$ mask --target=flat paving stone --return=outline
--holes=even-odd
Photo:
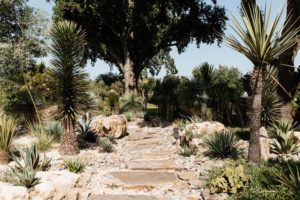
[[[145,195],[125,195],[103,194],[93,194],[88,197],[88,200],[158,200],[155,196]]]
[[[156,133],[152,131],[147,131],[149,132],[134,132],[130,133],[127,139],[130,141],[134,141],[139,140],[148,139],[157,137],[157,133]]]
[[[180,180],[178,179],[176,174],[172,172],[168,172],[146,171],[116,171],[114,172],[110,172],[105,176],[103,176],[102,182],[107,185],[114,185],[119,187],[130,188],[137,188],[142,189],[143,187],[160,186],[164,185],[173,184]]]
[[[155,151],[146,153],[141,152],[137,152],[137,153],[131,156],[132,160],[136,161],[158,160],[166,160],[171,158],[174,154],[174,152],[170,151]]]
[[[131,170],[175,170],[179,171],[184,170],[184,166],[182,165],[177,164],[175,161],[171,160],[133,160],[127,162],[127,168]]]

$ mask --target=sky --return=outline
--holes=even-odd
[[[236,67],[244,73],[246,73],[251,70],[252,66],[251,62],[245,57],[241,54],[227,47],[223,43],[218,46],[217,44],[209,45],[201,44],[199,49],[195,44],[190,44],[187,48],[185,52],[178,54],[176,48],[172,49],[171,55],[174,59],[178,70],[178,75],[190,76],[194,67],[198,66],[202,63],[207,62],[217,67],[220,65],[224,65],[230,67]],[[229,20],[227,23],[227,27],[226,34],[231,34],[233,32],[229,26],[231,24],[231,20],[232,16],[239,16],[240,0],[217,0],[218,4],[225,7]],[[86,69],[92,79],[93,79],[100,74],[109,72],[111,70],[109,66],[104,62],[100,60],[96,62],[94,66],[88,63]],[[275,14],[279,13],[284,6],[286,1],[282,0],[257,0],[257,2],[262,9],[272,1],[272,13]],[[53,3],[47,3],[46,0],[29,0],[29,4],[34,7],[41,9],[45,11],[49,14],[50,19],[54,11],[52,11]],[[295,66],[300,66],[300,51],[296,57]],[[51,58],[48,57],[43,59],[47,64]],[[164,75],[164,70],[162,70],[158,77],[161,77]],[[113,72],[118,72],[114,67]]]

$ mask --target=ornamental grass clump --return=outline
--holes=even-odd
[[[0,164],[6,164],[10,162],[10,160],[11,160],[9,151],[10,151],[12,141],[15,135],[16,129],[16,124],[15,120],[9,117],[4,115],[5,116],[1,116],[0,123]]]
[[[218,158],[224,159],[225,158],[235,158],[239,156],[240,151],[238,147],[238,139],[234,133],[228,131],[225,131],[221,132],[217,132],[205,138],[204,141],[205,145],[209,148],[208,154],[212,156]]]

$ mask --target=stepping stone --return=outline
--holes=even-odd
[[[101,184],[111,185],[124,188],[125,189],[137,189],[141,190],[146,189],[152,189],[157,186],[162,187],[162,186],[173,185],[178,181],[179,181],[176,174],[172,172],[165,172],[145,171],[114,171],[116,172],[111,172],[107,174],[102,177]]]
[[[166,160],[168,159],[174,155],[174,152],[170,151],[156,151],[152,152],[146,153],[141,152],[137,152],[137,154],[133,155],[132,158],[134,161],[157,160]]]
[[[93,194],[89,196],[88,200],[158,200],[155,196],[143,195],[125,195],[103,194]]]
[[[124,145],[124,150],[133,151],[135,150],[140,151],[140,149],[146,149],[150,150],[158,146],[162,146],[165,145],[166,142],[161,140],[162,139],[156,138],[151,138],[149,139],[139,140],[135,141],[131,141]]]
[[[157,133],[153,132],[144,132],[138,131],[140,132],[134,132],[130,133],[127,139],[130,141],[141,140],[146,139],[153,138],[157,136]]]
[[[127,168],[133,170],[175,170],[179,171],[184,170],[184,166],[180,165],[176,163],[172,160],[133,160],[128,162],[127,163]]]

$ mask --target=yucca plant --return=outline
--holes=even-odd
[[[4,115],[3,114],[0,118],[0,164],[5,164],[9,163],[10,159],[9,151],[11,146],[12,141],[15,135],[16,127],[16,122],[11,118]]]
[[[224,131],[222,132],[217,132],[209,136],[204,139],[204,143],[209,149],[209,154],[214,157],[223,159],[226,158],[235,158],[239,155],[240,151],[238,145],[238,139],[234,133],[228,131]]]
[[[270,133],[273,140],[271,144],[271,152],[277,154],[281,155],[282,154],[296,154],[300,152],[300,146],[297,139],[294,134],[294,128],[291,122],[288,122],[282,121],[277,124],[273,125],[273,128],[272,128]]]
[[[272,22],[270,9],[263,12],[261,11],[254,1],[247,1],[247,4],[242,3],[241,22],[233,17],[233,24],[232,28],[238,37],[232,35],[223,37],[230,47],[246,56],[254,65],[254,69],[252,75],[252,94],[250,130],[249,160],[256,163],[260,162],[259,130],[261,127],[262,101],[263,91],[267,70],[267,66],[275,63],[279,56],[283,54],[289,48],[296,44],[297,40],[297,34],[300,30],[300,27],[294,29],[290,28],[294,26],[285,26],[296,22],[291,22],[291,15],[288,15],[286,22],[289,23],[284,23],[283,27],[280,27],[280,21],[283,15],[284,7],[278,15],[277,14]],[[283,35],[277,33],[282,29],[286,30]]]
[[[85,167],[85,166],[82,162],[77,159],[67,159],[63,162],[65,162],[65,166],[67,167],[69,171],[75,173],[79,173],[83,171]]]
[[[42,124],[38,123],[29,123],[27,126],[27,131],[35,137],[37,138],[37,141],[35,143],[38,149],[42,151],[46,151],[47,150],[51,147],[55,140],[54,136],[49,134],[44,128]]]
[[[56,80],[57,90],[57,101],[58,107],[56,115],[56,120],[62,120],[63,128],[63,133],[61,139],[61,144],[59,150],[60,153],[66,155],[70,155],[79,153],[79,150],[76,138],[75,130],[76,118],[82,111],[88,109],[91,101],[87,92],[88,90],[88,74],[83,71],[85,42],[85,34],[80,27],[78,27],[75,23],[68,21],[60,21],[55,23],[50,32],[51,40],[52,38],[51,51],[53,58],[51,62],[53,67],[51,70],[51,75],[54,80]]]
[[[277,179],[276,180],[280,183],[285,187],[286,187],[290,190],[294,191],[296,194],[300,195],[300,173],[298,165],[293,168],[289,165],[288,166],[289,171],[287,175],[285,173],[281,172],[281,173],[277,175]]]

